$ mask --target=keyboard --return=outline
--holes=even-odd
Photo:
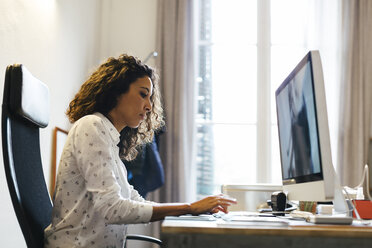
[[[214,221],[217,219],[212,215],[192,215],[186,214],[188,215],[174,216],[167,216],[166,215],[165,220],[182,220],[199,221]]]
[[[225,221],[223,222],[219,222],[218,225],[256,225],[277,226],[287,226],[289,225],[289,221],[285,219],[278,218],[272,215],[252,214],[246,213],[245,215],[244,213],[240,214],[232,213],[233,214],[228,213],[220,218]]]

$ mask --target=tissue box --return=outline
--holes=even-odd
[[[353,200],[354,204],[359,214],[360,218],[365,219],[372,219],[372,201],[366,200]],[[356,217],[355,212],[354,210],[353,213],[353,217]]]

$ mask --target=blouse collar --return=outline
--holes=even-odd
[[[107,117],[101,113],[97,112],[93,114],[101,118],[103,121],[104,126],[109,130],[110,135],[113,141],[116,145],[120,142],[120,134],[115,127]]]

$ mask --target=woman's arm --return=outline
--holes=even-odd
[[[186,203],[173,203],[157,204],[153,205],[153,211],[151,221],[156,221],[164,219],[167,216],[177,216],[185,214],[191,214],[196,215],[209,212],[214,213],[221,211],[227,213],[227,207],[233,204],[237,203],[235,199],[227,198],[224,194],[219,194],[221,195],[209,196],[198,201],[191,203],[192,204]]]

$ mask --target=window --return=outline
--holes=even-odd
[[[319,40],[322,26],[333,26],[327,31],[328,45],[337,40],[337,23],[328,20],[335,20],[336,14],[327,10],[327,25],[320,22],[319,9],[325,10],[320,0],[198,0],[197,9],[198,22],[197,64],[198,72],[196,80],[197,90],[197,111],[196,115],[197,137],[197,192],[199,196],[219,192],[221,184],[281,183],[280,158],[277,131],[275,101],[274,94],[275,90],[309,49],[325,50],[330,53],[336,49],[324,49]],[[323,64],[335,65],[333,62],[325,63],[323,55]]]

